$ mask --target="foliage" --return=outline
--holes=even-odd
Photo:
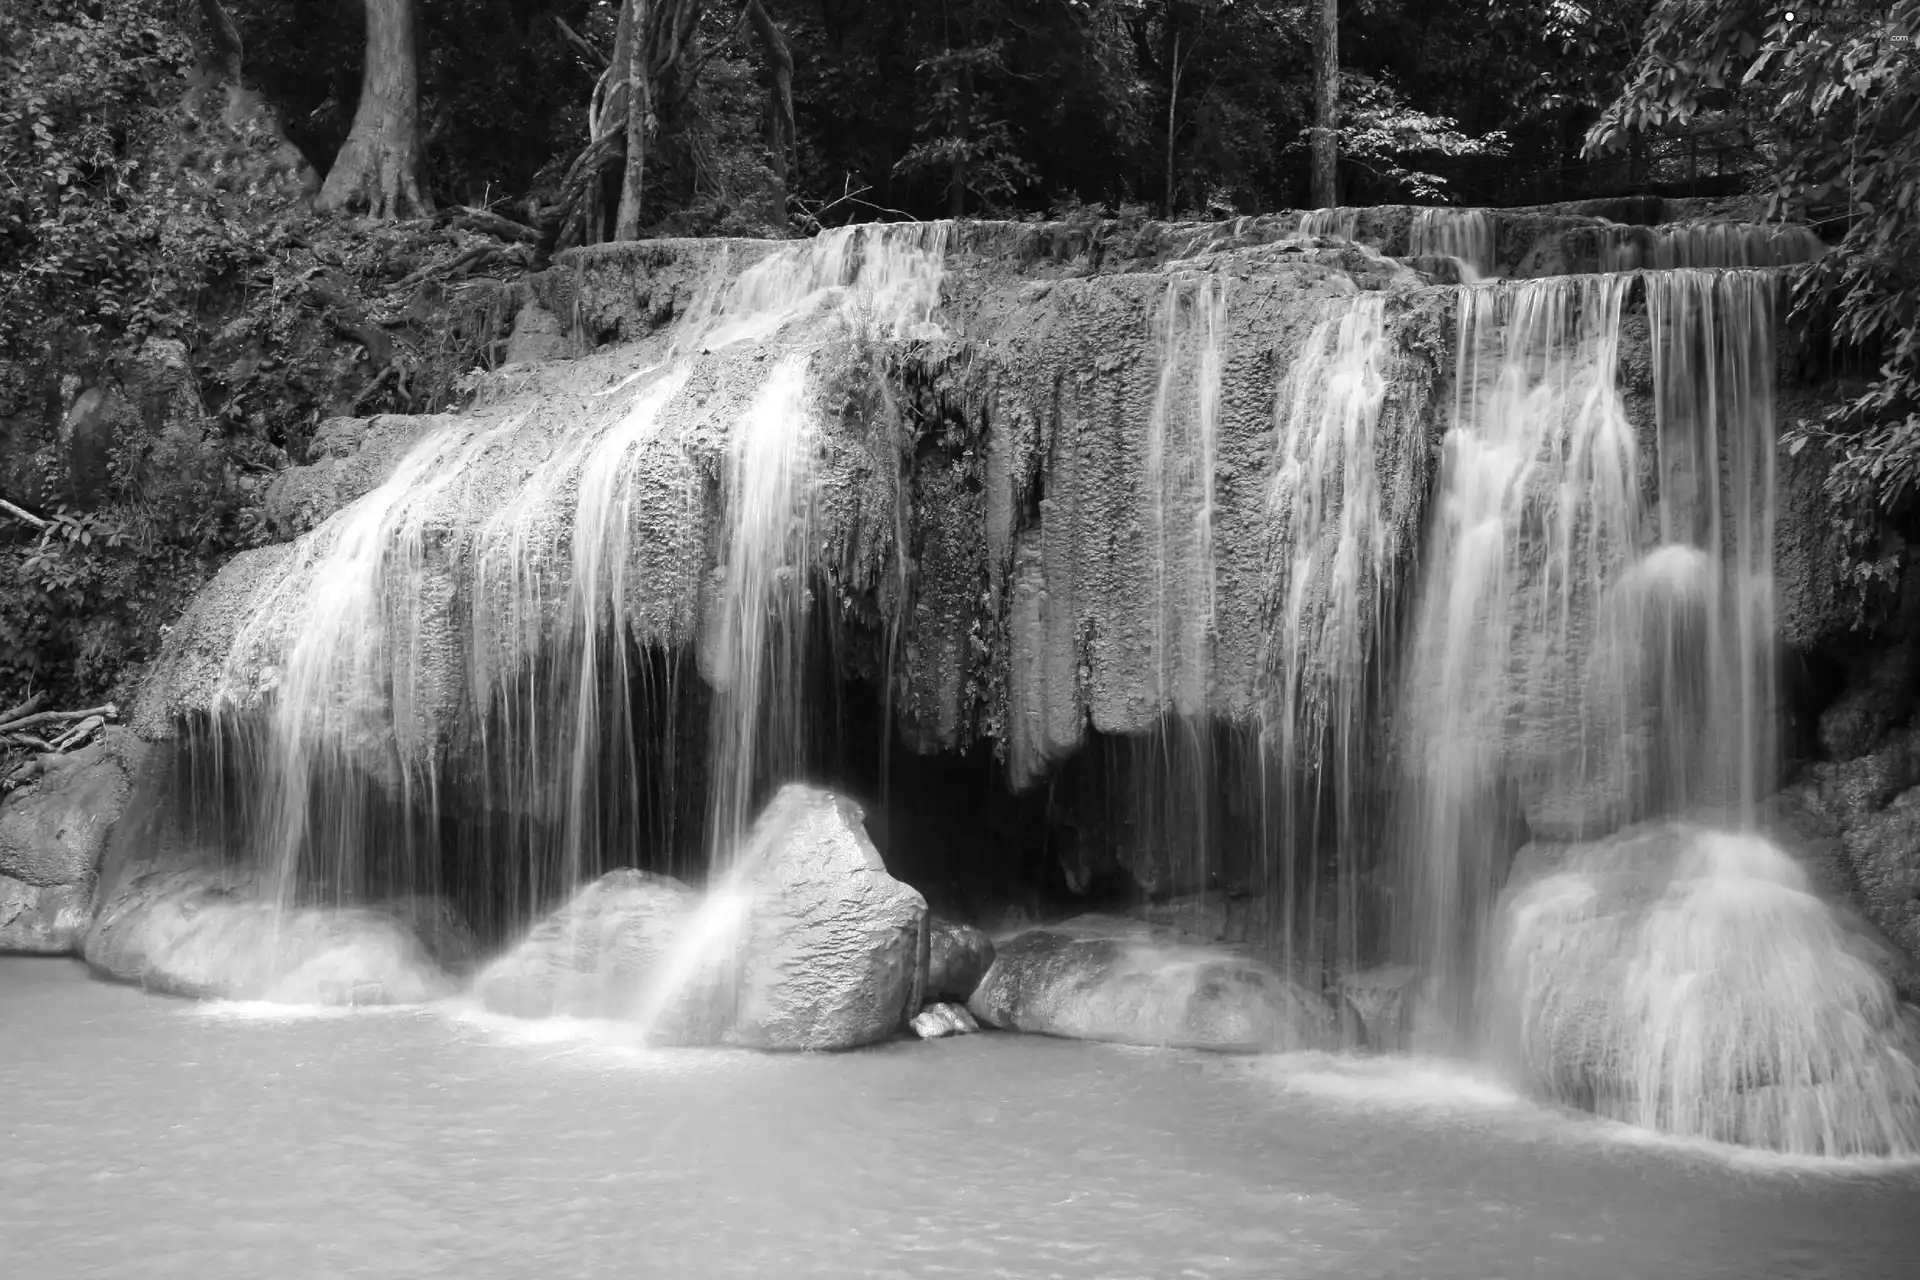
[[[1615,145],[1629,133],[1682,124],[1709,107],[1743,111],[1762,121],[1774,140],[1772,212],[1799,214],[1846,230],[1838,244],[1794,282],[1792,316],[1805,332],[1828,334],[1840,358],[1876,371],[1867,388],[1816,422],[1797,424],[1788,441],[1795,454],[1811,445],[1834,451],[1827,491],[1848,511],[1855,552],[1872,558],[1880,522],[1863,517],[1866,510],[1898,517],[1911,510],[1920,480],[1920,0],[1834,0],[1793,13],[1756,0],[1666,0],[1651,13],[1631,84],[1592,132],[1591,147]]]
[[[1371,192],[1385,199],[1401,193],[1422,200],[1447,199],[1447,179],[1435,173],[1408,168],[1406,163],[1413,157],[1450,157],[1500,155],[1505,149],[1505,137],[1499,130],[1477,138],[1460,133],[1454,120],[1411,109],[1391,83],[1352,73],[1342,78],[1339,141],[1342,162],[1366,175]]]

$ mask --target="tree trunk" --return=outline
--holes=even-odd
[[[627,0],[630,29],[627,68],[626,119],[626,156],[614,236],[615,241],[638,239],[644,188],[646,157],[652,129],[653,105],[651,65],[654,41],[650,38],[653,28],[652,0]]]
[[[1312,130],[1311,199],[1317,207],[1329,208],[1337,205],[1338,113],[1339,60],[1338,49],[1338,0],[1320,0],[1315,45],[1316,63],[1315,86],[1316,123]]]
[[[760,0],[747,0],[747,12],[765,52],[770,70],[770,105],[767,129],[770,164],[779,185],[784,211],[784,197],[791,181],[795,155],[795,125],[792,92],[793,56],[782,32],[767,13]]]
[[[367,32],[361,95],[349,136],[328,173],[316,204],[322,211],[362,211],[379,220],[427,215],[434,209],[423,184],[424,158],[420,133],[413,0],[364,0]]]
[[[1174,216],[1176,191],[1175,174],[1176,116],[1180,77],[1180,37],[1177,31],[1173,36],[1168,64],[1169,68],[1169,94],[1166,127],[1164,206],[1164,217],[1170,222]]]

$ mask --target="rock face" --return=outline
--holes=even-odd
[[[87,912],[106,839],[130,795],[129,763],[141,748],[128,734],[115,728],[99,741],[67,754],[46,757],[39,777],[0,800],[0,952],[66,953],[74,949],[85,929]]]
[[[1678,1134],[1812,1155],[1910,1154],[1920,1150],[1920,1042],[1875,950],[1884,945],[1816,893],[1812,879],[1790,855],[1760,836],[1667,823],[1634,827],[1600,843],[1528,847],[1499,909],[1487,990],[1498,1042],[1520,1071],[1550,1096],[1620,1121]]]
[[[171,995],[323,1005],[410,1004],[445,997],[453,992],[454,983],[420,935],[397,912],[376,908],[300,908],[283,912],[251,895],[251,887],[208,870],[151,870],[128,876],[97,914],[83,946],[88,964],[110,977]]]
[[[949,1000],[963,1004],[969,999],[992,964],[995,953],[993,943],[983,931],[972,926],[930,917],[928,971],[924,989],[927,1000]]]
[[[1252,1052],[1330,1045],[1333,1039],[1332,1017],[1326,1005],[1268,966],[1225,949],[1179,942],[1129,921],[1089,915],[1054,927],[1034,930],[998,944],[994,963],[967,1006],[982,1023],[999,1029],[1132,1044]]]
[[[792,784],[782,788],[757,820],[738,866],[705,898],[674,879],[640,871],[616,870],[583,891],[479,977],[475,992],[489,1009],[522,1017],[565,1015],[608,1018],[637,1023],[651,1043],[724,1044],[770,1050],[824,1050],[856,1047],[894,1035],[919,1006],[921,950],[927,919],[924,898],[888,875],[852,801],[816,788]]]

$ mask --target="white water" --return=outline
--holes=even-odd
[[[1377,439],[1387,390],[1385,300],[1378,294],[1363,294],[1336,302],[1297,355],[1275,407],[1278,449],[1268,507],[1276,536],[1266,665],[1275,685],[1262,735],[1270,763],[1285,781],[1281,832],[1314,844],[1329,839],[1345,856],[1360,842],[1357,782],[1367,774],[1366,709],[1376,645],[1404,551],[1383,492],[1381,458],[1404,463],[1407,443]],[[1355,890],[1357,869],[1347,857],[1336,873],[1335,960],[1343,969],[1356,963]],[[1317,858],[1308,863],[1307,883],[1299,882],[1299,859],[1287,858],[1282,886],[1288,900],[1318,900]],[[1289,935],[1284,945],[1287,955],[1323,955],[1319,939],[1308,939],[1301,949]],[[1418,432],[1420,424],[1408,416],[1405,428]]]
[[[1462,283],[1478,283],[1493,274],[1495,263],[1495,236],[1493,216],[1487,209],[1418,208],[1411,223],[1409,253],[1413,256],[1435,256],[1451,258],[1460,264]]]
[[[1552,1094],[1619,1121],[1680,1136],[1739,1143],[1810,1157],[1912,1156],[1920,1152],[1920,1020],[1903,1024],[1898,999],[1842,916],[1815,894],[1805,871],[1786,853],[1759,836],[1682,825],[1622,835],[1577,853],[1568,865],[1518,887],[1507,904],[1493,953],[1497,1044],[1528,1077],[1543,1082]]]
[[[1579,697],[1577,617],[1591,617],[1596,594],[1631,556],[1640,525],[1636,443],[1616,382],[1621,307],[1631,280],[1617,276],[1555,279],[1461,289],[1454,407],[1430,518],[1413,637],[1400,703],[1406,727],[1400,752],[1409,780],[1405,817],[1413,951],[1431,970],[1446,1017],[1461,1026],[1469,1003],[1480,937],[1500,879],[1491,795],[1508,775],[1514,712],[1551,717]],[[1524,743],[1516,767],[1538,771],[1550,750],[1565,751],[1578,771],[1587,743],[1549,740]]]

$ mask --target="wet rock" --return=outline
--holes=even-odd
[[[0,887],[0,919],[11,915],[12,924],[0,924],[0,952],[18,949],[39,953],[72,951],[86,927],[86,912],[109,833],[118,821],[131,793],[130,775],[144,746],[125,731],[114,727],[88,745],[69,753],[39,757],[40,768],[31,781],[0,799]]]
[[[1907,720],[1914,708],[1916,684],[1912,649],[1904,643],[1866,654],[1850,671],[1846,687],[1840,698],[1821,712],[1817,729],[1818,744],[1830,760],[1848,761],[1870,752],[1894,725]]]
[[[570,353],[570,345],[557,316],[536,303],[528,303],[515,316],[504,361],[507,365],[539,362],[566,358]]]
[[[1920,957],[1920,786],[1901,793],[1882,809],[1866,816],[1846,829],[1843,840],[1868,915],[1912,956]]]
[[[0,800],[0,873],[36,885],[62,885],[90,881],[97,868],[107,835],[129,797],[131,783],[103,740],[67,754],[47,758],[39,778]]]
[[[1874,937],[1844,907],[1822,900],[1804,867],[1764,837],[1674,822],[1636,826],[1595,844],[1525,850],[1497,912],[1486,993],[1499,1044],[1519,1072],[1550,1096],[1617,1120],[1679,1134],[1817,1155],[1884,1154],[1920,1151],[1920,1073],[1914,1040]]]
[[[74,951],[88,926],[90,915],[91,884],[34,885],[0,874],[0,953],[39,954],[68,954]]]
[[[972,926],[929,916],[929,964],[924,993],[927,1000],[952,1000],[963,1004],[973,993],[993,962],[995,946],[983,931]]]
[[[411,1004],[451,995],[453,984],[413,929],[395,915],[377,907],[295,908],[283,911],[253,895],[251,885],[210,870],[155,870],[130,875],[103,905],[85,939],[83,954],[90,966],[109,977],[173,995],[322,1005]]]
[[[921,1039],[933,1039],[956,1035],[973,1034],[979,1032],[979,1024],[963,1005],[947,1002],[927,1004],[910,1022],[910,1028]]]
[[[755,823],[734,884],[748,904],[740,951],[738,1005],[727,1042],[747,1047],[787,1050],[851,1048],[893,1035],[918,1006],[920,947],[928,910],[921,894],[891,877],[862,825],[862,811],[853,801],[817,788],[790,783],[781,788]]]
[[[264,519],[277,538],[290,538],[313,529],[339,510],[385,482],[408,451],[428,433],[455,421],[448,415],[378,415],[368,419],[334,418],[320,423],[309,446],[309,464],[285,469],[274,477],[262,499]]]
[[[1185,943],[1137,923],[1105,917],[1081,917],[1061,925],[1034,930],[998,944],[994,964],[967,1005],[981,1023],[1001,1029],[1111,1042],[1233,1051],[1281,1050],[1328,1044],[1332,1038],[1332,1017],[1325,1004],[1267,965],[1224,948]]]
[[[517,1017],[593,1017],[645,1023],[649,1040],[663,1044],[714,1044],[720,1041],[731,1019],[731,993],[726,981],[732,958],[728,946],[715,955],[689,957],[690,965],[675,973],[674,954],[698,916],[703,902],[696,891],[674,878],[633,868],[608,872],[535,927],[524,940],[479,973],[473,992],[488,1010]]]
[[[1407,1047],[1413,1026],[1419,971],[1408,965],[1388,965],[1342,974],[1337,983],[1340,994],[1358,1025],[1365,1047],[1383,1051],[1396,1051]]]
[[[68,469],[76,500],[89,504],[104,496],[111,482],[112,451],[124,435],[139,424],[138,412],[115,387],[95,386],[82,391],[67,411],[61,432],[67,455]]]
[[[1269,905],[1264,896],[1233,896],[1220,890],[1208,891],[1145,904],[1127,913],[1153,925],[1174,929],[1201,941],[1243,944],[1260,941],[1267,936]]]

